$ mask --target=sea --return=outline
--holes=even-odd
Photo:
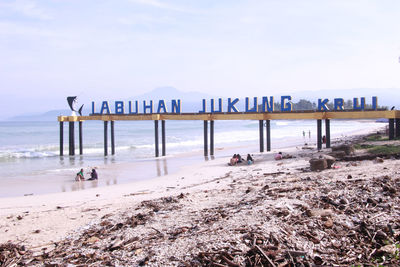
[[[155,158],[154,137],[154,121],[115,121],[115,134],[116,154],[104,156],[103,122],[97,121],[83,121],[83,155],[79,155],[78,130],[75,125],[75,141],[76,147],[75,156],[68,156],[68,123],[64,127],[64,156],[59,156],[59,125],[58,121],[27,122],[1,121],[0,126],[0,197],[10,197],[73,191],[102,186],[109,186],[153,178],[169,174],[195,162],[214,159],[203,155],[203,121],[166,121],[166,157]],[[236,152],[244,154],[251,153],[259,153],[259,121],[215,121],[215,158],[227,157],[227,163],[230,156]],[[292,120],[290,121],[271,121],[271,138],[273,150],[293,146],[301,146],[306,143],[316,145],[316,120]],[[374,131],[385,126],[372,120],[365,121],[353,120],[331,120],[331,139],[339,139],[356,132],[368,130]],[[99,177],[98,181],[85,184],[75,182],[75,175],[82,167],[87,175],[93,167],[98,169]]]

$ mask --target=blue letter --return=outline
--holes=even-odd
[[[336,111],[340,110],[344,110],[344,99],[342,98],[335,98],[334,101],[334,110]]]
[[[239,100],[240,99],[236,98],[232,101],[231,102],[231,98],[228,98],[228,108],[227,112],[232,112],[233,109],[233,112],[238,112],[237,107],[236,109],[235,105]]]
[[[132,103],[133,102],[129,101],[129,114],[137,114],[138,112],[138,101],[135,101],[136,107],[136,109],[134,113],[132,110]]]
[[[108,115],[109,114],[110,114],[109,106],[107,101],[103,101],[102,104],[102,105],[101,109],[100,114],[104,114],[104,109]]]
[[[122,101],[115,101],[115,114],[124,114],[124,102]]]
[[[171,105],[172,103],[172,113],[180,114],[181,110],[181,101],[180,99],[178,100],[172,100]]]
[[[92,101],[92,114],[95,114],[95,103],[96,102]]]
[[[372,97],[372,108],[373,110],[377,110],[378,106],[378,100],[376,96]]]
[[[250,110],[249,105],[249,99],[247,96],[245,99],[245,108],[246,112],[258,112],[258,110],[257,97],[254,97],[254,104],[252,108]]]
[[[283,112],[288,111],[292,111],[293,106],[292,105],[291,100],[291,96],[281,96],[281,111]],[[286,100],[289,102],[285,103],[285,101]]]
[[[211,99],[211,113],[218,112],[222,112],[222,98],[219,98],[218,101],[219,105],[219,109],[217,110],[215,110],[215,105],[214,101],[215,103],[214,99]]]
[[[202,102],[202,110],[199,111],[199,113],[205,113],[206,111],[206,99],[203,99]]]
[[[327,103],[329,102],[329,99],[325,99],[322,101],[321,101],[322,99],[318,99],[318,111],[327,111],[330,109],[327,107]]]
[[[149,109],[150,112],[148,113],[152,114],[153,112],[153,102],[154,101],[150,100],[150,104],[148,105],[146,105],[146,101],[144,99],[143,104],[143,113],[146,114],[146,110]]]
[[[359,110],[363,111],[365,106],[365,97],[361,97],[361,103],[359,106],[358,98],[353,98],[353,109],[355,110]]]
[[[268,101],[268,97],[263,97],[262,100],[262,111],[265,112],[266,112],[266,110],[269,112],[273,112],[274,110],[274,97],[272,96],[271,95],[269,103]]]
[[[165,105],[165,101],[163,100],[159,100],[158,109],[157,108],[157,113],[160,113],[161,109],[165,110],[162,112],[167,113],[167,109]]]

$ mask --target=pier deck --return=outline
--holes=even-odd
[[[87,116],[58,116],[58,122],[68,122],[93,120],[110,121],[125,121],[148,120],[298,120],[331,119],[373,119],[384,118],[391,119],[400,118],[400,111],[396,110],[376,110],[354,111],[346,111],[331,111],[327,112],[309,111],[276,112],[268,113],[253,112],[221,113],[188,113],[176,114],[172,113],[152,114],[119,114],[99,115],[95,114]]]

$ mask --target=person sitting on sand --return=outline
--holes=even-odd
[[[95,169],[92,169],[92,172],[90,173],[91,177],[87,180],[98,180],[98,175]]]
[[[83,172],[83,169],[81,169],[76,175],[76,176],[75,180],[77,181],[81,181],[85,180]]]
[[[290,159],[294,158],[295,157],[289,154],[284,154],[281,152],[277,152],[279,153],[275,154],[274,159],[275,157],[275,160]]]
[[[247,157],[247,164],[249,165],[253,164],[254,161],[250,154],[248,154]]]
[[[282,153],[283,152],[277,152],[279,153],[275,154],[274,159],[277,160],[281,160],[283,158]]]
[[[236,157],[237,159],[237,163],[242,163],[242,161],[243,161],[241,156],[239,155],[241,154],[237,154]]]
[[[237,156],[235,153],[231,159],[230,158],[230,163],[228,163],[228,165],[233,166],[237,164],[238,160]]]

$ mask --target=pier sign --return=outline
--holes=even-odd
[[[74,115],[68,116],[57,116],[60,124],[60,155],[63,155],[64,122],[68,122],[69,132],[69,156],[75,155],[75,122],[79,122],[79,154],[83,155],[83,129],[82,124],[86,121],[102,121],[104,125],[104,156],[108,156],[108,133],[110,128],[111,136],[111,154],[115,155],[115,121],[154,121],[154,137],[155,157],[160,157],[159,144],[159,125],[161,121],[161,134],[162,156],[166,156],[166,121],[203,121],[204,156],[214,155],[214,130],[216,121],[223,121],[258,120],[259,142],[260,153],[265,151],[264,140],[266,140],[266,151],[271,151],[271,120],[316,120],[317,131],[316,138],[317,149],[321,150],[324,142],[326,148],[330,148],[330,121],[336,119],[347,120],[361,119],[374,120],[382,118],[388,120],[388,129],[389,141],[400,136],[400,110],[378,108],[378,99],[375,95],[366,101],[365,97],[354,98],[346,101],[342,98],[321,98],[315,103],[300,101],[293,103],[290,95],[283,95],[275,102],[273,96],[253,97],[246,97],[242,100],[238,98],[231,98],[204,99],[195,107],[199,109],[195,112],[182,112],[182,99],[162,100],[152,100],[116,101],[112,102],[102,101],[97,108],[93,100],[91,113],[87,116],[78,116]],[[81,108],[77,109],[75,105],[75,97],[69,97],[68,102],[72,111],[80,113]],[[324,136],[322,126],[324,122],[325,129]],[[305,113],[303,108],[308,108]],[[294,108],[299,109],[295,112]],[[264,130],[266,134],[264,139]]]
[[[179,99],[173,99],[168,103],[164,100],[153,101],[153,100],[145,101],[115,101],[111,104],[107,101],[102,101],[98,109],[97,110],[94,100],[92,103],[91,115],[126,114],[161,114],[163,113],[182,114],[181,103],[183,102]],[[241,102],[242,106],[244,103],[244,110],[239,110],[238,105],[241,100],[238,98],[229,98],[225,101],[223,98],[213,99],[209,99],[209,105],[206,99],[202,99],[201,108],[197,113],[234,113],[243,112],[247,113],[256,112],[275,112],[274,104],[275,104],[273,96],[264,96],[260,98],[255,97],[251,98],[247,97]],[[292,112],[294,106],[291,96],[280,96],[280,112]],[[364,111],[366,108],[366,97],[361,97],[359,98],[353,98],[352,105],[352,109],[356,111]],[[344,98],[333,98],[333,111],[340,111],[344,110],[345,102]],[[317,107],[316,111],[329,111],[328,104],[330,100],[327,98],[322,99],[318,99]],[[371,110],[377,110],[378,106],[378,99],[375,95],[371,100]],[[223,107],[223,102],[226,102],[226,108]]]

